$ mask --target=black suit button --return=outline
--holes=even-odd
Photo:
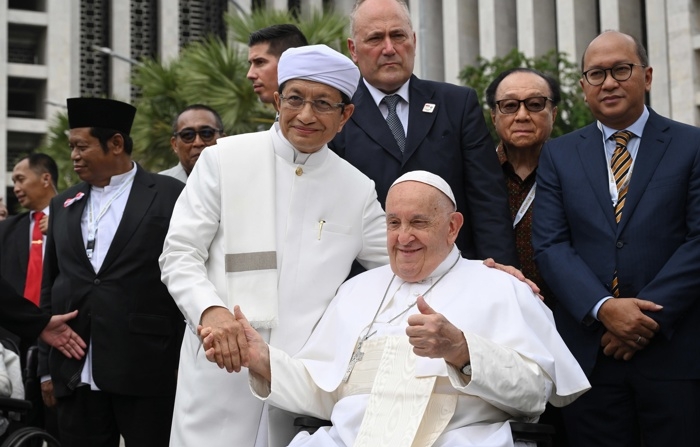
[[[625,244],[621,241],[617,241],[616,243],[616,247],[618,248],[622,248],[624,245]]]
[[[96,285],[100,285],[101,282],[99,278],[95,278],[97,279],[94,279],[93,284]]]

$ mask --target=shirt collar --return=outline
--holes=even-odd
[[[322,164],[326,158],[329,150],[327,145],[325,145],[316,152],[310,154],[301,152],[292,145],[284,136],[281,130],[279,123],[275,122],[271,129],[275,153],[282,158],[292,164],[308,166],[316,166]]]
[[[387,94],[383,92],[371,85],[363,78],[363,81],[368,89],[376,105],[378,106],[382,100]],[[409,101],[409,91],[410,77],[396,92],[392,93],[397,95],[401,97],[408,105]]]
[[[641,137],[645,126],[647,121],[649,117],[649,111],[645,105],[643,112],[637,120],[633,124],[629,126],[625,129],[614,129],[607,126],[598,121],[598,126],[601,130],[606,141],[611,138],[612,135],[619,130],[628,130],[633,133],[637,138]]]

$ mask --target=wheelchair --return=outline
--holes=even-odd
[[[7,418],[10,422],[6,433],[0,436],[0,447],[31,447],[35,446],[60,447],[59,441],[48,432],[40,428],[26,425],[25,420],[32,408],[32,402],[27,400],[8,397],[0,397],[0,417]],[[7,351],[20,355],[19,338],[1,328],[0,329],[0,342]],[[23,381],[27,384],[28,370],[35,367],[37,353],[36,349],[30,349],[27,355],[27,363],[22,375]]]

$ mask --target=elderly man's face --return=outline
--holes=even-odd
[[[352,58],[357,64],[363,77],[371,85],[385,93],[392,93],[399,89],[411,76],[414,68],[416,39],[405,10],[394,0],[367,0],[356,11],[353,37],[348,40],[348,45]]]
[[[250,46],[248,56],[249,70],[246,77],[252,82],[254,91],[264,103],[274,103],[274,94],[278,89],[278,57],[268,52],[270,44],[265,42]]]
[[[491,112],[492,120],[495,126],[496,132],[506,148],[523,149],[540,148],[551,134],[557,110],[550,101],[546,101],[545,108],[537,112],[529,111],[522,102],[517,111],[511,114],[503,114],[497,105]],[[496,101],[509,99],[524,100],[528,98],[539,97],[552,98],[549,86],[543,78],[533,73],[523,72],[515,72],[503,79],[496,90],[495,97]]]
[[[202,151],[207,147],[216,144],[216,139],[222,136],[215,115],[211,111],[204,109],[191,109],[180,114],[177,121],[176,135],[171,137],[171,147],[178,157],[180,162],[188,176],[191,172]],[[196,132],[192,141],[189,141],[192,136],[192,131]],[[203,132],[206,137],[201,137]]]
[[[74,170],[80,179],[94,186],[102,187],[108,184],[113,173],[116,162],[113,154],[114,146],[113,140],[118,139],[118,143],[123,144],[122,136],[117,135],[108,141],[108,151],[104,151],[98,139],[90,134],[90,128],[75,128],[69,130],[69,146],[71,150],[71,158]]]
[[[392,271],[403,280],[413,282],[422,280],[429,276],[449,254],[463,222],[462,214],[453,211],[453,204],[443,193],[430,185],[413,181],[406,181],[393,186],[389,191],[386,203],[387,235],[387,245]]]
[[[330,141],[339,132],[352,114],[355,107],[351,104],[340,107],[335,105],[341,103],[341,94],[336,88],[317,82],[297,79],[293,79],[286,82],[281,96],[276,91],[274,95],[276,105],[279,111],[279,124],[285,138],[299,151],[305,153],[312,153],[317,151]],[[309,101],[322,101],[333,106],[327,111],[318,111]],[[289,103],[294,102],[301,99],[307,102],[297,108]]]

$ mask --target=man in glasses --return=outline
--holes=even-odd
[[[555,311],[557,328],[589,378],[593,389],[563,412],[571,446],[695,446],[700,438],[700,357],[696,354],[700,335],[700,141],[700,129],[664,118],[645,105],[645,96],[651,87],[652,72],[645,48],[632,36],[609,30],[594,39],[583,54],[581,84],[585,99],[597,122],[544,144],[537,173],[537,199],[534,206],[533,241],[538,267],[558,301]]]
[[[532,218],[532,202],[535,197],[536,188],[535,183],[536,170],[541,149],[544,143],[550,136],[557,113],[557,105],[561,98],[559,85],[556,80],[545,74],[530,68],[514,68],[500,73],[486,89],[486,101],[491,111],[491,117],[500,141],[497,148],[497,152],[504,174],[508,191],[509,204],[516,241],[518,260],[525,275],[539,285],[546,304],[552,308],[552,297],[545,287],[535,265],[531,240]]]
[[[540,294],[549,308],[554,309],[555,299],[543,281],[535,263],[532,242],[533,202],[536,195],[536,172],[542,145],[549,139],[558,111],[557,106],[561,98],[559,83],[554,78],[531,68],[519,67],[501,72],[485,90],[486,101],[491,111],[491,117],[499,138],[497,153],[504,173],[516,242],[519,263],[525,276],[535,282],[540,287]],[[539,421],[556,426],[555,445],[562,446],[566,445],[566,438],[560,409],[549,404]]]
[[[281,56],[278,69],[278,91],[273,94],[280,118],[268,131],[223,138],[203,152],[177,203],[161,257],[162,278],[189,323],[182,345],[174,417],[171,434],[171,446],[268,446],[268,425],[270,446],[286,445],[293,436],[293,416],[265,405],[250,394],[246,375],[235,374],[247,360],[247,344],[240,324],[231,312],[239,304],[267,341],[292,355],[302,346],[341,283],[345,280],[355,259],[368,269],[389,263],[385,242],[385,219],[372,181],[328,149],[327,144],[353,114],[351,99],[359,80],[359,71],[350,59],[322,44],[288,49]],[[208,362],[196,331],[197,325],[214,328],[217,364]]]
[[[206,147],[214,144],[217,138],[225,136],[222,120],[219,114],[213,108],[200,104],[195,104],[187,107],[179,113],[173,122],[173,133],[170,141],[171,147],[179,159],[178,165],[166,170],[159,172],[159,174],[167,175],[175,178],[185,183],[201,153]]]

